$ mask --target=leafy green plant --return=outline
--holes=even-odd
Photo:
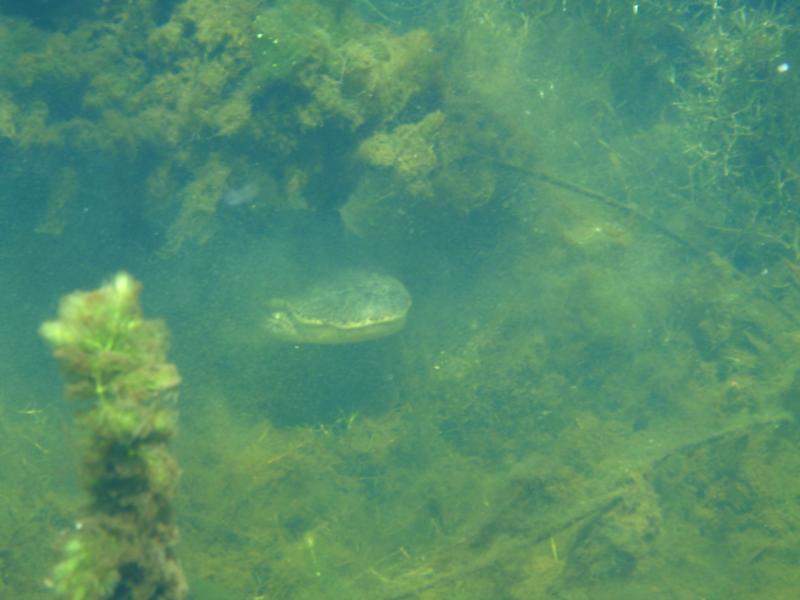
[[[162,322],[143,320],[138,300],[141,285],[126,273],[120,273],[98,290],[72,293],[61,300],[58,320],[45,322],[39,332],[51,346],[67,382],[67,396],[79,403],[78,419],[83,429],[83,469],[89,500],[86,516],[76,522],[75,530],[63,545],[63,558],[55,569],[50,583],[59,597],[75,600],[90,600],[110,598],[151,599],[175,599],[185,597],[187,586],[172,549],[178,535],[171,509],[179,473],[177,465],[165,446],[176,430],[175,389],[181,380],[176,368],[166,360],[166,330]]]

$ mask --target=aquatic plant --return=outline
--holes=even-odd
[[[58,320],[43,323],[39,333],[50,344],[67,383],[66,395],[78,404],[77,418],[84,434],[82,464],[85,488],[89,493],[87,514],[78,521],[63,546],[63,556],[49,582],[59,597],[80,600],[119,598],[175,599],[184,597],[188,586],[172,550],[178,534],[170,509],[180,471],[166,446],[176,429],[175,390],[181,379],[175,366],[166,360],[167,332],[162,322],[143,319],[138,300],[141,285],[126,273],[118,273],[113,280],[94,291],[73,293],[61,299]]]

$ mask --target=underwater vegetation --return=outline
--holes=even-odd
[[[445,2],[386,0],[99,0],[61,4],[0,2],[0,181],[0,264],[3,276],[0,382],[0,598],[178,598],[219,599],[365,598],[793,598],[796,592],[800,450],[800,222],[797,215],[800,72],[800,14],[791,2],[449,0]],[[268,299],[319,281],[353,256],[358,264],[399,278],[412,294],[387,338],[330,346],[268,341]],[[166,357],[166,329],[141,315],[138,283],[122,274],[97,290],[64,297],[57,317],[40,330],[61,365],[73,414],[29,390],[57,390],[40,355],[25,342],[67,284],[117,261],[147,282],[147,311],[167,315],[188,404],[181,410],[181,436],[175,438],[177,369]],[[73,439],[82,458],[78,477],[67,468]],[[169,441],[184,470],[180,490]],[[74,487],[82,475],[88,503]]]
[[[86,515],[76,522],[75,531],[63,544],[63,556],[48,582],[57,597],[73,599],[112,598],[180,599],[186,596],[187,586],[173,549],[178,536],[171,509],[180,470],[165,446],[175,433],[177,420],[174,391],[181,379],[174,365],[166,361],[166,332],[162,322],[143,320],[138,298],[141,285],[126,273],[119,273],[108,283],[95,291],[71,293],[60,301],[58,320],[44,322],[39,333],[51,346],[67,382],[66,391],[68,398],[80,404],[78,419],[83,431],[82,465],[85,487],[90,496]]]

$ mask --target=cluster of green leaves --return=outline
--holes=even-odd
[[[61,560],[53,571],[52,586],[59,597],[82,600],[122,597],[183,598],[187,588],[172,549],[177,534],[170,509],[180,471],[165,446],[176,430],[176,413],[169,393],[181,382],[175,366],[166,360],[166,332],[162,324],[143,320],[139,303],[140,284],[126,273],[118,273],[113,280],[95,291],[70,293],[60,303],[58,320],[45,322],[39,332],[51,346],[69,384],[68,395],[89,401],[79,416],[84,442],[82,463],[86,486],[90,494],[88,513],[64,545]]]

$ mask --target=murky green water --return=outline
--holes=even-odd
[[[267,599],[794,598],[797,588],[800,334],[799,156],[800,14],[791,2],[617,2],[507,1],[138,0],[133,2],[0,3],[0,337],[0,598],[43,598],[61,547],[88,509],[80,475],[81,437],[55,364],[35,332],[55,314],[59,297],[75,289],[91,289],[122,268],[144,283],[144,313],[165,320],[171,332],[171,358],[181,371],[180,433],[172,448],[183,471],[175,510],[182,537],[177,549],[194,599]],[[265,334],[270,298],[290,297],[347,268],[387,273],[403,282],[414,299],[403,330],[381,339],[341,345],[279,343]]]

